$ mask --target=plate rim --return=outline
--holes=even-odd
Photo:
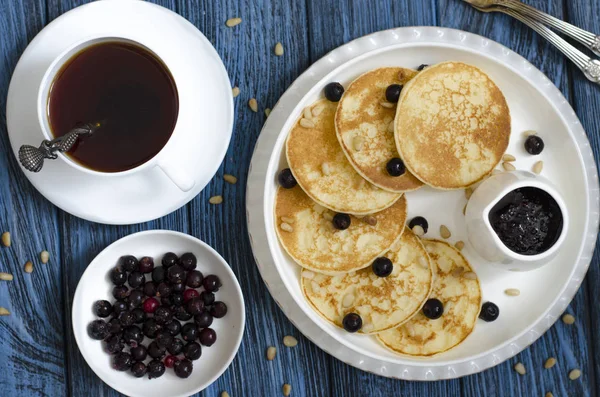
[[[410,380],[429,380],[454,378],[479,372],[496,365],[515,355],[535,341],[550,328],[567,306],[577,291],[589,266],[597,238],[599,214],[597,205],[599,201],[598,173],[587,135],[571,106],[556,86],[538,69],[521,56],[497,42],[476,34],[455,29],[434,27],[403,27],[376,32],[351,41],[329,52],[303,72],[281,97],[264,126],[255,147],[249,170],[246,199],[248,231],[253,254],[262,278],[274,299],[294,325],[306,336],[305,329],[312,325],[320,331],[320,326],[311,320],[298,305],[288,291],[280,285],[269,284],[266,278],[273,278],[266,272],[273,271],[279,284],[283,284],[278,269],[268,269],[269,266],[275,266],[268,240],[260,242],[267,247],[258,247],[255,240],[267,235],[264,203],[262,197],[271,155],[263,152],[267,134],[270,139],[268,150],[272,152],[272,147],[284,132],[272,126],[276,118],[281,118],[284,125],[289,118],[289,114],[313,87],[317,83],[353,58],[345,52],[357,57],[378,49],[400,45],[393,40],[412,35],[413,39],[404,44],[443,45],[475,51],[516,72],[520,72],[537,90],[544,94],[563,120],[574,138],[583,166],[589,216],[586,220],[586,234],[569,279],[548,309],[531,327],[498,347],[477,355],[472,359],[461,359],[451,365],[422,363],[402,364],[384,362],[373,358],[344,354],[344,349],[355,352],[333,337],[325,338],[321,335],[307,337],[323,350],[344,362],[360,369],[380,375]],[[385,365],[403,367],[396,370],[401,375],[392,374]],[[295,309],[289,305],[295,306],[305,318],[296,318],[297,314],[287,313]],[[479,39],[480,47],[463,42]],[[353,53],[355,47],[367,47],[358,54]],[[302,94],[296,93],[301,85],[308,85]],[[262,170],[257,172],[257,162],[261,163]],[[305,323],[300,328],[297,323],[299,319]],[[263,219],[253,219],[258,212]],[[539,83],[534,82],[533,78],[542,79]],[[256,211],[256,205],[260,205],[260,211]]]

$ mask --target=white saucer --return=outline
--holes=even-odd
[[[598,235],[599,213],[598,173],[586,134],[569,103],[547,77],[522,57],[496,42],[474,34],[451,29],[431,27],[393,29],[372,34],[350,42],[334,50],[315,63],[293,83],[280,99],[267,120],[257,143],[250,167],[247,192],[247,217],[251,245],[261,275],[274,298],[287,316],[305,336],[334,357],[360,369],[384,376],[408,380],[433,380],[454,378],[479,372],[496,365],[515,355],[539,338],[557,319],[572,299],[587,271]],[[508,153],[516,155],[516,169],[530,170],[536,161],[544,160],[543,175],[553,183],[564,198],[570,215],[568,233],[558,256],[541,268],[528,272],[513,272],[495,267],[478,256],[467,240],[466,226],[462,212],[466,199],[463,191],[442,191],[425,188],[407,194],[409,219],[420,214],[429,220],[428,238],[440,238],[439,225],[447,225],[452,232],[451,243],[462,240],[467,243],[463,252],[478,274],[482,286],[483,300],[498,304],[501,314],[495,322],[485,323],[479,319],[474,332],[461,344],[448,352],[424,359],[398,355],[387,350],[372,337],[348,333],[324,320],[306,301],[300,288],[300,268],[282,249],[275,232],[274,205],[277,172],[287,165],[283,148],[288,132],[306,106],[321,97],[323,88],[327,83],[338,81],[346,86],[356,77],[369,70],[384,66],[416,67],[421,64],[432,64],[447,60],[462,61],[481,67],[504,92],[511,111],[513,128]],[[537,130],[547,145],[538,157],[525,153],[523,130]],[[521,293],[518,297],[507,296],[503,291],[509,288],[518,288]]]
[[[50,201],[63,210],[86,220],[110,224],[133,224],[159,218],[183,206],[199,193],[215,174],[225,155],[231,136],[233,124],[233,103],[228,75],[219,56],[206,37],[184,18],[173,12],[157,5],[135,0],[103,0],[84,5],[66,13],[48,25],[34,38],[21,57],[13,75],[8,92],[7,111],[7,124],[10,141],[15,155],[22,144],[39,145],[43,138],[37,115],[37,98],[39,86],[46,69],[57,56],[76,42],[102,36],[128,37],[152,48],[160,48],[178,58],[189,70],[185,85],[178,86],[180,101],[180,114],[183,101],[195,107],[197,133],[189,134],[190,140],[169,155],[179,158],[196,183],[189,192],[181,192],[157,167],[129,176],[105,178],[82,173],[60,160],[46,161],[43,170],[37,174],[24,171],[31,183]],[[204,73],[193,73],[201,69]]]

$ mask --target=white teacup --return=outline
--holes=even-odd
[[[178,162],[178,156],[173,155],[175,146],[183,144],[182,136],[184,132],[181,124],[181,106],[180,113],[173,131],[168,141],[155,156],[139,166],[128,170],[117,172],[101,172],[86,167],[75,161],[69,156],[62,153],[57,153],[60,159],[79,171],[90,174],[114,178],[141,172],[158,166],[170,180],[185,193],[193,188],[195,181]],[[170,60],[136,40],[118,37],[101,37],[81,41],[71,46],[57,57],[48,68],[42,80],[37,99],[37,111],[40,125],[45,138],[51,140],[55,138],[51,131],[47,109],[50,90],[57,74],[61,69],[74,55],[91,46],[104,42],[123,42],[140,47],[151,53],[160,60],[170,72],[177,88],[183,84],[181,75],[174,69],[169,68]]]
[[[526,271],[535,269],[549,262],[558,252],[566,236],[569,222],[567,209],[564,201],[561,196],[549,181],[538,175],[524,171],[511,171],[492,176],[483,182],[473,193],[467,205],[465,214],[468,237],[475,250],[486,260],[507,270]],[[552,246],[545,251],[535,255],[524,255],[513,251],[504,244],[493,229],[489,219],[490,211],[504,196],[517,188],[532,187],[540,189],[549,194],[556,202],[562,214],[563,224],[559,236]]]

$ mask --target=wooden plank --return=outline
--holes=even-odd
[[[370,33],[400,26],[432,25],[436,23],[435,2],[398,1],[390,0],[373,2],[361,1],[336,1],[324,2],[317,0],[308,0],[308,13],[311,62],[317,61],[320,57],[344,43]],[[334,359],[330,365],[330,378],[333,383],[331,395],[342,396],[379,396],[404,395],[409,396],[460,395],[460,381],[456,380],[435,382],[402,382],[382,377],[362,371]]]
[[[567,376],[569,370],[576,367],[588,368],[592,361],[588,353],[591,349],[588,343],[590,333],[586,319],[586,303],[589,296],[585,285],[577,295],[568,311],[582,319],[579,327],[568,327],[560,321],[532,346],[514,358],[484,373],[464,378],[462,382],[463,394],[467,396],[478,396],[484,394],[494,396],[543,395],[550,390],[556,396],[560,395],[587,396],[592,384],[589,377],[576,382],[570,381]],[[448,0],[440,0],[440,25],[470,31],[498,41],[526,58],[545,73],[559,88],[568,99],[572,97],[567,61],[555,48],[527,27],[505,15],[480,13],[464,3]],[[534,0],[526,3],[564,19],[563,0]],[[556,357],[558,363],[552,370],[545,370],[542,365],[548,357]],[[528,373],[524,376],[519,375],[512,369],[516,362],[521,362],[526,366]]]
[[[222,167],[209,185],[191,204],[191,232],[211,245],[229,262],[240,282],[245,296],[247,317],[246,332],[238,355],[230,369],[205,392],[206,396],[219,396],[224,389],[232,395],[280,395],[283,383],[291,383],[293,396],[321,396],[330,395],[327,363],[331,358],[300,335],[279,309],[269,294],[256,268],[247,236],[245,204],[245,192],[247,172],[254,145],[265,118],[264,109],[273,105],[288,86],[309,64],[305,5],[301,2],[283,2],[276,0],[235,0],[220,2],[179,0],[179,12],[200,29],[211,41],[224,61],[233,85],[238,86],[242,92],[235,100],[235,122],[234,135]],[[282,346],[283,335],[295,335],[299,340],[299,345],[292,349]],[[271,345],[278,347],[277,358],[270,363],[265,358],[266,348]],[[259,113],[252,113],[246,104],[251,97],[258,99]],[[225,26],[225,21],[233,17],[241,17],[243,22],[232,29]],[[212,195],[223,195],[224,203],[215,207],[207,202]],[[235,175],[239,181],[234,186],[222,180],[224,173]],[[273,49],[278,41],[284,46],[284,56],[274,57]]]
[[[7,396],[65,394],[65,385],[63,379],[65,374],[63,329],[64,325],[62,317],[55,314],[61,310],[61,287],[58,231],[56,227],[57,210],[40,195],[27,180],[13,156],[6,129],[6,99],[10,78],[17,62],[28,42],[46,22],[45,7],[42,0],[29,0],[20,2],[1,2],[0,7],[0,125],[0,185],[0,232],[9,231],[12,237],[11,248],[0,247],[0,271],[12,273],[15,280],[8,282],[0,281],[0,304],[11,312],[10,316],[0,318],[0,355],[4,363],[0,376],[0,394]],[[39,253],[47,249],[51,254],[51,261],[47,265],[40,264]],[[34,263],[34,271],[30,274],[24,273],[23,266],[28,259]]]

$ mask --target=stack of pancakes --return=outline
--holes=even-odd
[[[455,248],[440,240],[423,240],[405,226],[407,214],[407,193],[426,185],[438,189],[466,188],[488,176],[500,161],[507,147],[510,134],[510,113],[502,93],[489,77],[476,67],[456,62],[446,62],[418,71],[396,67],[385,67],[365,73],[352,82],[338,103],[323,99],[307,107],[290,132],[286,144],[287,161],[298,185],[290,189],[278,188],[275,209],[276,230],[283,248],[303,269],[301,275],[302,290],[310,305],[328,321],[341,327],[344,316],[350,313],[358,314],[363,321],[359,333],[374,334],[383,345],[395,352],[413,356],[430,356],[446,351],[462,342],[473,331],[481,306],[480,284],[468,261]],[[440,318],[430,320],[421,310],[426,301],[434,297],[444,303],[444,311]],[[394,270],[386,277],[379,277],[372,269],[373,262],[382,256],[392,260]],[[386,170],[386,164],[393,158],[401,158],[407,170],[401,176],[392,176]],[[386,89],[394,83],[403,86],[397,105],[386,100]],[[332,219],[338,213],[349,214],[350,226],[343,230],[336,228]]]

